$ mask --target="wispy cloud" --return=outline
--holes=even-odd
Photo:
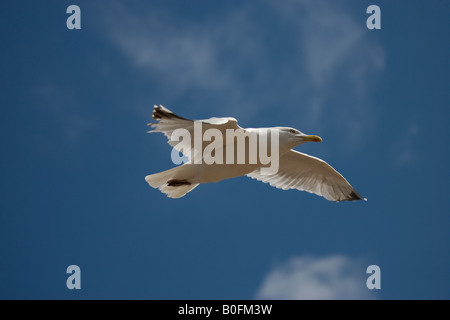
[[[115,34],[115,40],[118,45],[131,60],[134,65],[147,70],[158,75],[161,81],[171,81],[165,85],[178,89],[190,86],[210,86],[214,87],[225,84],[215,65],[216,48],[207,34],[201,31],[197,33],[195,25],[188,28],[179,30],[173,25],[168,24],[155,17],[148,16],[141,21],[146,27],[139,27],[135,30],[128,28],[118,28]],[[130,20],[139,21],[140,18],[131,16]],[[123,20],[123,24],[133,25]]]
[[[280,265],[273,269],[265,278],[261,286],[256,295],[256,299],[276,299],[293,300],[316,299],[372,299],[376,298],[375,294],[366,287],[365,268],[359,261],[340,255],[321,258],[305,257],[295,257]]]
[[[358,17],[352,16],[346,3],[320,0],[316,1],[303,0],[305,1],[288,1],[274,5],[281,17],[289,22],[293,30],[298,30],[297,45],[302,58],[301,63],[306,71],[301,77],[307,80],[302,82],[308,93],[303,95],[303,107],[300,111],[307,116],[308,121],[313,127],[327,128],[343,137],[348,150],[357,150],[364,139],[374,133],[377,123],[375,106],[372,102],[374,82],[384,68],[385,57],[383,48],[365,27],[364,12]],[[299,96],[295,97],[300,100]]]
[[[230,12],[221,17],[219,21],[210,20],[201,23],[185,16],[179,16],[165,9],[160,9],[144,11],[132,11],[116,2],[104,16],[104,21],[112,41],[125,55],[133,66],[148,74],[157,84],[159,89],[165,92],[169,92],[175,97],[197,90],[204,93],[212,93],[221,98],[231,113],[234,105],[237,109],[242,107],[245,97],[242,87],[241,67],[250,61],[247,66],[253,64],[250,60],[255,59],[254,53],[258,51],[258,44],[253,40],[251,28],[243,11]]]
[[[362,141],[375,131],[377,120],[375,106],[371,101],[375,80],[384,68],[384,52],[381,46],[365,26],[365,19],[353,15],[345,3],[330,1],[292,1],[275,2],[270,1],[253,3],[245,2],[225,9],[221,15],[193,17],[165,8],[151,8],[147,10],[133,11],[117,2],[105,11],[103,21],[112,42],[129,60],[131,65],[147,73],[163,92],[170,92],[173,96],[214,95],[219,103],[211,108],[211,112],[237,117],[243,122],[256,115],[270,115],[272,123],[281,124],[287,121],[286,125],[302,124],[307,126],[304,131],[321,129],[321,134],[339,134],[348,150],[355,151],[362,145]],[[261,10],[267,18],[261,19]]]

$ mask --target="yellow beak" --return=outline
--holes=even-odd
[[[314,135],[304,135],[306,136],[302,136],[302,138],[304,141],[321,142],[322,142],[322,138],[318,136]]]

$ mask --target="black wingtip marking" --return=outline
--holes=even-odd
[[[367,201],[367,199],[362,197],[359,193],[354,190],[344,199],[335,200],[334,202],[349,201],[353,201],[362,200]]]
[[[362,197],[359,193],[354,190],[350,193],[350,194],[347,199],[344,200],[348,201],[361,200],[366,200],[366,199]]]
[[[158,106],[154,106],[154,109],[152,115],[153,119],[157,120],[166,119],[172,119],[189,120],[175,114],[168,110]]]
[[[190,185],[192,184],[188,181],[186,180],[170,179],[172,180],[167,181],[167,185],[171,187],[176,187],[186,185]]]

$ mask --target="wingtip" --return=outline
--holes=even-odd
[[[364,200],[364,198],[356,191],[354,189],[350,195],[350,200]]]
[[[349,194],[349,196],[347,198],[338,200],[334,202],[347,201],[355,201],[362,200],[367,201],[367,199],[362,197],[359,193],[354,190]]]
[[[157,106],[158,105],[154,105],[154,108],[152,114],[152,118],[155,120],[169,119],[167,120],[174,119],[187,120],[187,119],[177,115],[173,113],[173,112],[166,108],[161,105]]]

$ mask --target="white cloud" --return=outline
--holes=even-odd
[[[265,278],[261,286],[256,295],[256,299],[271,299],[294,300],[317,299],[358,299],[372,299],[376,298],[375,294],[366,287],[366,269],[360,261],[340,255],[321,258],[305,257],[296,257],[291,259],[285,263],[274,268]]]
[[[217,21],[200,22],[187,16],[178,16],[167,9],[161,8],[152,10],[132,11],[117,2],[107,8],[111,11],[103,12],[103,22],[113,43],[123,52],[133,66],[146,73],[155,80],[159,88],[175,97],[197,89],[204,93],[213,92],[229,107],[229,112],[233,112],[233,108],[242,107],[245,94],[242,90],[242,84],[238,76],[242,67],[258,58],[255,53],[259,51],[258,44],[254,39],[252,30],[253,26],[248,21],[244,11],[231,12],[226,14]]]
[[[317,0],[313,1],[288,1],[274,4],[282,19],[289,21],[293,30],[298,30],[298,51],[302,53],[301,58],[301,64],[307,72],[301,77],[307,80],[302,82],[308,93],[295,97],[303,102],[302,115],[306,115],[311,126],[319,128],[329,128],[329,134],[338,132],[342,139],[343,143],[340,147],[352,151],[357,150],[368,137],[374,134],[377,123],[377,115],[376,106],[371,102],[374,86],[374,81],[384,68],[385,52],[371,32],[366,28],[364,10],[359,18],[351,14],[348,5],[342,2]]]
[[[104,10],[103,22],[114,45],[127,57],[131,64],[149,75],[160,89],[174,97],[191,94],[216,96],[217,105],[211,105],[210,115],[236,116],[243,124],[256,115],[269,115],[274,124],[301,125],[298,129],[305,131],[314,130],[325,136],[338,133],[342,144],[336,147],[356,152],[374,132],[377,124],[377,113],[371,100],[375,81],[384,67],[384,51],[373,35],[375,31],[368,31],[365,24],[365,11],[361,11],[361,16],[355,17],[348,4],[334,1],[292,1],[247,2],[238,4],[233,8],[229,7],[214,18],[204,15],[198,20],[163,7],[147,7],[143,5],[140,11],[133,11],[117,2]],[[268,16],[261,20],[261,9]],[[284,112],[272,112],[281,108]]]
[[[157,19],[150,18],[145,20],[146,24],[146,28],[140,28],[130,34],[130,29],[124,28],[119,28],[115,35],[115,40],[124,53],[130,58],[135,66],[146,69],[157,74],[167,78],[162,81],[169,79],[173,82],[166,85],[171,85],[176,88],[183,87],[190,85],[207,86],[216,86],[222,84],[222,80],[218,74],[214,63],[215,49],[210,40],[203,35],[196,35],[195,30],[171,30],[175,27],[163,23]]]

